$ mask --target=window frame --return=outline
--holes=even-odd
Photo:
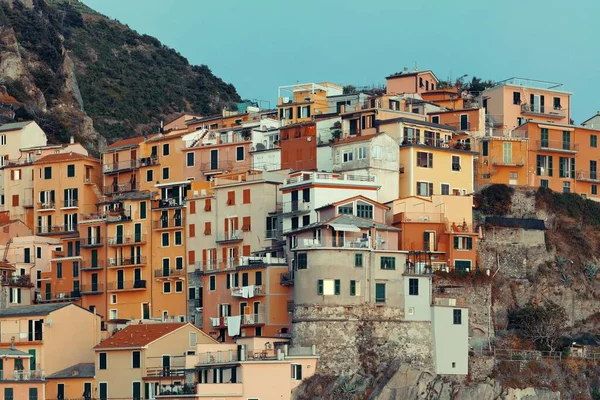
[[[408,295],[411,296],[418,296],[419,294],[419,279],[415,278],[409,278],[408,285]]]
[[[453,325],[462,325],[462,310],[460,309],[453,309]]]
[[[98,355],[98,369],[101,370],[106,370],[108,366],[108,361],[107,352],[99,352]]]
[[[380,269],[383,270],[395,270],[396,268],[396,257],[392,256],[384,256],[380,257]],[[389,262],[389,266],[385,266],[386,263]]]
[[[141,351],[137,350],[133,350],[135,351],[132,351],[132,361],[131,366],[132,364],[132,369],[141,369]],[[137,364],[136,361],[136,353],[138,358],[137,359]]]

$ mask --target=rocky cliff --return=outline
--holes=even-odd
[[[87,144],[91,150],[99,150],[106,142],[155,130],[160,121],[180,112],[189,112],[205,115],[218,112],[240,100],[235,88],[214,76],[207,66],[191,66],[186,59],[154,38],[136,33],[126,26],[97,13],[76,0],[0,0],[0,85],[6,86],[9,94],[21,103],[15,115],[20,119],[35,119],[47,133],[52,141],[66,141],[70,135]]]

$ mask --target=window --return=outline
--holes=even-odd
[[[353,208],[352,204],[348,204],[350,205],[346,205],[340,206],[338,208],[338,213],[341,214],[353,214]]]
[[[350,282],[350,296],[360,296],[360,281],[352,280]]]
[[[563,140],[562,145],[563,150],[571,150],[571,139],[570,141],[571,136],[569,131],[563,131],[562,136]]]
[[[215,291],[216,289],[216,277],[215,275],[211,275],[209,278],[209,291]]]
[[[164,180],[168,180],[169,178],[169,167],[165,167],[163,168],[162,169],[162,179]]]
[[[453,310],[453,324],[456,325],[461,325],[462,323],[462,310],[458,309],[454,309],[456,310]]]
[[[197,333],[195,332],[190,332],[189,335],[189,347],[195,347],[197,344]]]
[[[372,158],[377,160],[382,159],[382,148],[379,146],[374,146],[372,149]]]
[[[52,167],[44,167],[44,179],[49,180],[47,179],[52,179]]]
[[[189,167],[194,166],[195,162],[195,153],[191,152],[188,152],[186,156],[186,165]]]
[[[149,182],[153,181],[153,171],[154,170],[150,169],[146,171],[146,181]]]
[[[175,292],[178,293],[182,293],[183,291],[183,282],[181,281],[176,281],[175,284]]]
[[[353,161],[353,151],[344,151],[343,154],[343,162],[345,163]]]
[[[117,295],[115,294],[111,294],[110,299],[110,304],[117,304]]]
[[[597,195],[598,193],[597,189],[597,185],[596,184],[592,184],[591,187],[591,194],[593,195]]]
[[[590,147],[597,148],[597,135],[590,135]]]
[[[418,167],[429,168],[433,168],[433,153],[423,152],[417,152],[417,165]]]
[[[432,196],[433,194],[433,183],[423,182],[417,182],[417,195],[420,196]]]
[[[236,148],[236,161],[244,161],[244,156],[245,158],[244,152],[244,148],[243,146],[239,146],[237,147]]]
[[[553,156],[548,156],[536,155],[536,172],[537,176],[553,176]]]
[[[415,278],[410,278],[409,281],[409,295],[414,296],[418,296],[419,294],[419,280]]]
[[[73,277],[79,277],[79,263],[77,261],[73,261],[72,266]]]
[[[390,270],[395,270],[395,261],[396,261],[395,257],[381,257],[380,262],[380,267],[381,269]]]
[[[99,395],[100,399],[98,400],[107,400],[108,396],[108,390],[107,385],[109,385],[105,382],[100,382],[99,385]]]
[[[480,144],[482,144],[482,156],[486,157],[487,156],[489,155],[489,143],[488,141],[484,141]]]
[[[57,279],[61,279],[63,274],[62,265],[62,263],[61,262],[57,262],[56,267],[56,275]]]
[[[38,246],[37,248],[36,246],[36,258],[42,258],[42,248]]]
[[[303,225],[301,226],[306,226],[310,224],[310,215],[306,215],[302,217],[302,219]],[[246,218],[245,216],[244,218]],[[248,218],[250,218],[249,216]]]
[[[460,171],[461,167],[460,162],[460,156],[455,156],[454,154],[452,157],[452,171]]]
[[[244,189],[243,192],[243,204],[249,204],[251,201],[251,193],[250,189]]]
[[[291,375],[293,380],[302,380],[302,365],[300,364],[291,364]]]
[[[21,170],[19,169],[12,169],[11,172],[11,180],[16,181],[21,179]]]
[[[385,283],[376,283],[375,288],[375,301],[378,303],[385,302],[386,300],[386,288]]]
[[[471,250],[472,248],[473,242],[473,238],[469,237],[461,236],[455,236],[454,239],[454,249],[463,250]]]
[[[296,108],[298,113],[297,118],[309,118],[310,116],[310,106],[300,106]]]
[[[363,267],[363,254],[358,253],[356,254],[355,255],[355,267]]]
[[[373,219],[373,206],[369,204],[357,204],[357,216],[362,218],[369,219]]]
[[[235,205],[235,191],[230,191],[228,192],[227,201],[227,205]]]
[[[36,388],[29,388],[29,400],[38,400],[38,389]]]
[[[548,135],[548,129],[546,128],[541,128],[540,135],[540,147],[547,148],[548,148],[549,144]]]
[[[460,117],[460,131],[465,131],[469,129],[468,115],[466,114],[461,114]]]
[[[141,382],[132,382],[132,400],[140,400],[142,399],[141,392]]]
[[[168,142],[167,144],[163,144],[163,156],[168,156],[170,154],[170,150]]]
[[[451,185],[442,183],[441,186],[441,195],[449,195],[450,193],[450,186]]]
[[[12,195],[12,206],[15,207],[19,206],[19,196],[17,193],[16,195]]]
[[[75,165],[73,164],[69,164],[71,165],[67,165],[67,177],[75,177]]]
[[[564,178],[575,178],[575,158],[561,157],[559,157],[559,177]]]
[[[167,294],[171,293],[171,282],[163,282],[163,293]]]
[[[107,353],[99,353],[99,368],[100,370],[104,370],[107,369]]]
[[[147,213],[147,205],[146,201],[141,201],[140,204],[139,218],[142,219],[146,219]]]
[[[169,247],[169,233],[167,232],[163,233],[162,234],[162,247]]]
[[[2,134],[1,136],[0,134],[0,145],[5,146],[7,143],[7,139],[6,134]]]
[[[439,118],[441,117],[437,116],[432,116],[431,121],[432,123],[439,124],[440,122]]]
[[[358,152],[357,157],[358,160],[366,159],[367,157],[367,148],[365,147],[360,147],[362,148],[358,148]]]
[[[520,92],[513,92],[513,104],[516,105],[520,105],[521,103],[521,96]]]
[[[563,184],[563,193],[570,193],[571,191],[571,189],[570,182],[566,181],[564,181]]]
[[[297,269],[307,269],[307,254],[305,253],[297,253]]]
[[[181,246],[182,244],[182,231],[177,231],[175,232],[174,233],[174,242],[175,246]]]
[[[555,110],[558,110],[562,109],[561,104],[561,99],[558,97],[554,97],[553,100],[553,106]]]
[[[137,369],[137,368],[141,368],[141,355],[140,351],[133,351],[132,354],[132,368]]]
[[[338,279],[319,279],[318,282],[318,287],[317,289],[318,295],[340,295],[341,289],[341,281]]]

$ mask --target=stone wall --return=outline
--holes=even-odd
[[[395,361],[412,365],[416,368],[434,369],[434,364],[431,322],[420,322],[404,321],[403,310],[387,307],[364,305],[357,307],[333,307],[300,305],[295,307],[293,323],[293,344],[299,346],[307,346],[316,344],[319,356],[318,370],[320,374],[349,375],[362,371],[368,374],[380,369],[382,364],[390,364]]]
[[[473,381],[482,381],[488,379],[491,375],[494,369],[495,365],[495,360],[493,356],[475,355],[469,357],[469,373]]]

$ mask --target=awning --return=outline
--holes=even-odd
[[[328,225],[337,231],[356,232],[360,232],[360,230],[357,226],[348,224],[342,224],[330,223]]]

